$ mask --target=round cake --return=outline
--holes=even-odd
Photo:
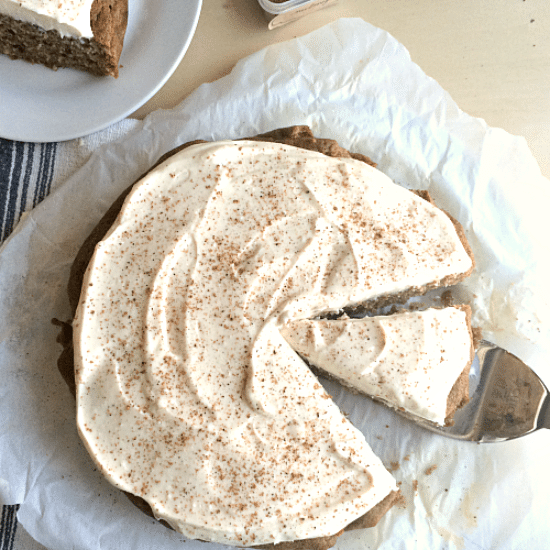
[[[435,287],[453,284],[470,274],[474,262],[462,231],[456,222],[426,199],[397,185],[359,156],[352,156],[329,140],[316,140],[307,128],[297,127],[243,141],[197,142],[172,152],[120,198],[88,239],[74,264],[69,290],[74,311],[72,348],[69,344],[60,363],[70,379],[73,360],[78,430],[92,458],[111,483],[145,503],[155,516],[187,537],[238,546],[254,546],[287,543],[293,548],[329,547],[344,528],[372,526],[394,502],[398,486],[359,431],[347,420],[281,332],[291,323],[361,305],[368,308],[401,301]]]

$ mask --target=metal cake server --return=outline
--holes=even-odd
[[[470,376],[471,391],[469,403],[454,414],[454,426],[442,427],[409,413],[399,411],[405,416],[424,428],[445,436],[456,439],[481,443],[511,440],[533,432],[541,428],[550,428],[550,398],[548,389],[536,374],[524,363],[512,354],[489,342],[482,341],[477,351],[477,359],[479,363],[479,372],[477,386]]]

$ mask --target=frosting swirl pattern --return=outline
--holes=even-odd
[[[110,232],[98,246],[87,271],[73,326],[77,391],[77,424],[90,454],[113,484],[148,501],[156,515],[187,536],[234,545],[251,545],[332,535],[373,507],[396,488],[395,482],[358,431],[340,412],[321,385],[281,335],[280,328],[289,320],[304,319],[471,270],[471,261],[447,216],[424,200],[394,184],[376,169],[351,159],[335,159],[289,146],[244,141],[194,145],[169,158],[134,187]]]

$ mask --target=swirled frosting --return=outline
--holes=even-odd
[[[146,499],[156,515],[187,536],[234,545],[251,545],[332,535],[370,509],[397,488],[396,484],[359,431],[350,424],[279,331],[286,321],[303,319],[468,271],[473,265],[448,217],[429,203],[395,184],[374,168],[352,159],[336,159],[284,145],[243,141],[194,145],[169,158],[133,187],[114,226],[97,247],[86,274],[74,324],[78,429],[91,455],[112,484]]]
[[[298,320],[289,322],[281,331],[291,346],[312,364],[354,389],[382,400],[392,406],[443,425],[447,415],[447,401],[454,384],[463,371],[470,365],[472,352],[472,334],[466,311],[455,306],[440,309],[432,308],[422,311],[406,311],[387,316],[367,317],[360,319],[318,320]]]
[[[90,16],[93,0],[0,0],[0,13],[11,17],[40,27],[47,31],[55,30],[63,37],[67,36],[79,38],[93,38],[90,22]]]

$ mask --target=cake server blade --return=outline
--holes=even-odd
[[[404,411],[398,412],[428,430],[450,438],[481,443],[504,441],[519,438],[542,428],[550,428],[550,398],[548,389],[532,369],[511,353],[487,341],[482,341],[479,345],[473,367],[474,374],[470,376],[470,401],[455,413],[453,426],[440,426]]]

